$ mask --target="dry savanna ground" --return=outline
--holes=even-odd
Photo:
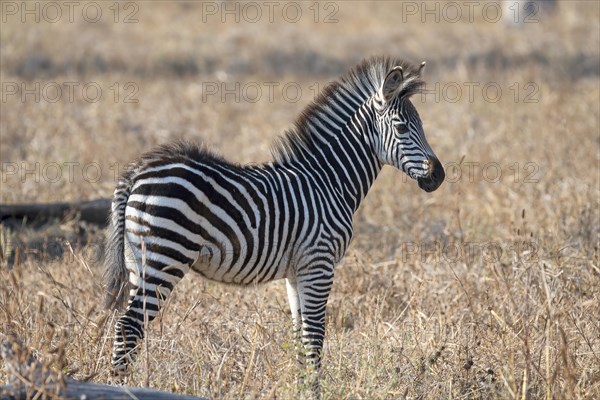
[[[447,3],[421,2],[252,3],[218,2],[76,2],[71,16],[64,3],[26,2],[33,14],[24,14],[24,3],[3,1],[0,39],[2,95],[0,126],[2,173],[0,202],[9,203],[91,199],[111,196],[118,168],[154,145],[178,138],[205,142],[230,159],[243,163],[268,161],[270,142],[287,128],[317,90],[368,55],[387,54],[418,62],[426,60],[427,95],[414,97],[430,143],[447,168],[447,182],[429,195],[398,171],[386,166],[355,218],[355,239],[337,272],[328,308],[323,377],[324,398],[495,398],[600,399],[599,130],[599,3],[592,1],[559,1],[553,13],[540,11],[533,22],[513,27],[494,17],[494,1],[469,5],[458,1],[459,19]],[[151,329],[128,384],[216,398],[293,398],[296,394],[296,370],[284,282],[246,289],[209,282],[191,274],[181,282]],[[101,309],[101,233],[68,217],[42,229],[2,225],[2,266],[0,270],[0,333],[16,333],[51,367],[76,378],[108,383],[112,315]]]

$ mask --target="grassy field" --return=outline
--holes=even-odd
[[[426,63],[427,94],[412,98],[423,120],[429,143],[446,167],[447,180],[435,193],[427,194],[399,171],[386,167],[355,217],[355,239],[337,271],[328,309],[323,378],[325,399],[411,398],[600,399],[600,289],[599,232],[600,4],[593,1],[560,1],[554,13],[536,13],[534,22],[512,27],[495,17],[498,3],[485,1],[478,5],[411,2],[238,3],[232,2],[77,2],[72,11],[59,1],[60,19],[52,3],[28,2],[32,14],[24,14],[23,3],[3,1],[0,41],[2,96],[0,120],[2,173],[0,203],[13,203],[89,199],[111,196],[117,172],[132,159],[157,144],[178,138],[205,142],[230,159],[243,163],[269,161],[271,141],[287,128],[320,88],[368,55],[387,54]],[[220,285],[191,274],[182,281],[153,325],[129,384],[216,398],[295,398],[296,368],[284,282],[246,289]],[[6,243],[30,243],[30,257],[11,268],[0,266],[0,333],[16,333],[48,364],[73,377],[108,383],[113,315],[101,310],[102,233],[68,218],[42,230],[2,228],[2,257],[9,255]],[[60,259],[48,249],[66,237],[72,242]]]

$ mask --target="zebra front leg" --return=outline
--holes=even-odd
[[[297,360],[300,371],[298,378],[298,387],[301,387],[304,383],[303,375],[304,371],[302,371],[304,364],[304,352],[301,345],[301,339],[302,323],[299,297],[297,287],[297,282],[289,277],[286,281],[287,292],[292,316],[292,331]]]
[[[131,272],[130,282],[138,282],[139,286],[133,286],[130,292],[130,298],[125,312],[117,321],[115,325],[115,337],[113,347],[112,359],[113,371],[115,375],[127,375],[130,366],[134,362],[146,330],[150,322],[155,319],[161,306],[163,305],[174,286],[183,276],[185,272],[182,267],[166,267],[159,269],[148,267],[142,277]]]
[[[313,268],[304,275],[298,276],[297,288],[300,302],[300,311],[302,323],[302,328],[301,339],[303,344],[306,367],[310,387],[314,398],[320,398],[320,372],[321,362],[325,332],[325,314],[328,298],[333,282],[333,266],[319,266]]]

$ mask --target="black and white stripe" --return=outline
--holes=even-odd
[[[276,145],[274,163],[241,166],[229,162],[203,148],[187,143],[164,145],[144,155],[126,169],[115,191],[107,247],[107,271],[108,303],[114,306],[123,304],[129,291],[129,302],[125,312],[116,323],[113,363],[116,370],[123,372],[131,362],[147,322],[152,320],[178,281],[191,269],[211,280],[246,285],[285,278],[295,326],[303,345],[302,361],[314,372],[319,368],[325,329],[325,310],[336,264],[343,256],[351,240],[353,215],[385,163],[401,169],[419,182],[420,187],[428,191],[436,190],[444,178],[443,169],[427,143],[418,114],[408,98],[424,84],[420,78],[421,69],[404,62],[387,58],[374,58],[363,62],[337,81],[328,86],[315,102],[304,111],[293,128]],[[313,386],[317,390],[318,380],[314,379]]]

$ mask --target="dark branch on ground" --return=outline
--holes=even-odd
[[[54,219],[64,219],[70,216],[74,216],[81,220],[95,225],[106,226],[110,209],[110,199],[97,199],[89,201],[49,203],[19,204],[0,204],[0,222],[5,223],[11,220],[26,223],[41,224],[46,223]]]
[[[0,355],[3,359],[8,377],[8,384],[0,387],[0,400],[10,400],[40,398],[61,398],[95,400],[104,399],[129,400],[134,399],[147,400],[151,399],[162,400],[172,399],[177,400],[207,400],[204,398],[182,395],[145,388],[140,388],[120,386],[113,386],[81,381],[68,377],[49,369],[34,358],[31,352],[22,343],[19,339],[14,336],[7,337],[0,334]]]

